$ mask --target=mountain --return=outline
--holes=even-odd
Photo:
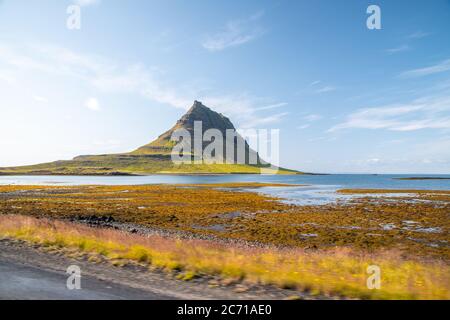
[[[28,166],[0,168],[0,175],[24,174],[29,175],[132,175],[184,173],[189,174],[198,174],[261,173],[261,170],[267,170],[270,165],[262,160],[256,151],[250,148],[246,140],[238,134],[233,124],[227,117],[208,108],[199,101],[195,101],[191,108],[176,123],[171,129],[162,134],[155,140],[129,153],[78,156],[71,160],[64,160],[41,164]],[[175,146],[181,148],[186,159],[198,162],[182,163],[172,161],[171,152]],[[209,129],[215,129],[213,133],[214,137],[207,141],[202,141],[196,145],[195,134],[201,132],[201,136],[212,131]],[[277,174],[297,174],[301,172],[279,168]],[[173,135],[180,132],[184,134],[184,138],[177,141],[170,140]],[[223,160],[223,163],[211,163],[213,158]],[[216,144],[217,148],[210,153],[212,143]],[[198,163],[204,154],[205,163]],[[226,149],[227,143],[235,147]],[[198,128],[201,122],[201,130],[193,131]]]
[[[194,146],[194,130],[195,122],[201,122],[201,132],[202,136],[210,129],[217,129],[220,133],[222,137],[222,143],[223,147],[218,157],[225,161],[227,156],[226,143],[234,144],[232,155],[230,157],[232,163],[238,163],[238,159],[237,155],[239,142],[245,147],[245,160],[241,162],[248,164],[252,164],[251,158],[254,158],[253,164],[264,164],[257,152],[251,149],[246,140],[237,133],[236,129],[230,120],[222,114],[216,112],[205,106],[200,101],[195,101],[192,106],[182,118],[178,120],[172,128],[161,135],[154,141],[137,149],[129,154],[136,155],[161,154],[171,154],[171,153],[176,142],[171,140],[172,135],[178,130],[183,129],[187,131],[191,137],[190,146]],[[201,151],[195,154],[195,150],[192,150],[193,156],[198,156],[203,155],[203,152],[212,141],[203,141]],[[227,130],[235,134],[236,137],[232,136],[227,139]]]
[[[185,129],[190,133],[192,138],[194,135],[194,121],[202,121],[203,134],[208,129],[214,128],[219,130],[225,137],[225,131],[228,129],[235,130],[235,128],[229,119],[221,114],[218,113],[205,106],[200,101],[195,101],[192,106],[182,118],[178,120],[172,128],[161,135],[157,139],[150,143],[139,148],[130,154],[142,154],[171,153],[174,143],[171,139],[172,134],[177,130],[181,129]]]

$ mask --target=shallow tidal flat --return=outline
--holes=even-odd
[[[349,201],[324,205],[309,205],[301,206],[283,203],[276,198],[254,192],[242,191],[242,188],[255,188],[280,185],[244,183],[199,185],[97,186],[0,186],[0,214],[14,214],[65,219],[103,226],[136,225],[151,229],[166,230],[195,237],[203,237],[224,240],[231,239],[246,241],[254,244],[304,248],[310,250],[322,250],[345,247],[358,251],[373,253],[388,250],[398,251],[401,256],[408,259],[425,258],[442,260],[447,263],[450,256],[449,218],[450,212],[450,191],[384,190],[342,190],[341,193],[359,195]]]

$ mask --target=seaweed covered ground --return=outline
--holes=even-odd
[[[334,249],[338,247],[348,248],[370,253],[387,250],[396,250],[403,258],[440,260],[447,264],[450,254],[449,220],[450,210],[450,191],[433,191],[397,190],[395,198],[391,196],[392,190],[341,190],[347,194],[358,193],[359,197],[349,202],[317,206],[298,206],[284,203],[275,198],[252,192],[243,192],[241,188],[259,188],[266,184],[221,184],[217,185],[158,185],[136,186],[0,186],[0,214],[16,214],[40,217],[65,219],[75,221],[110,221],[189,234],[195,237],[209,236],[219,239],[233,239],[274,246],[303,248],[314,251]]]

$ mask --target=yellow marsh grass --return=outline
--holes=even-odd
[[[376,255],[358,255],[347,250],[339,250],[310,253],[299,250],[241,248],[206,241],[192,240],[180,240],[151,236],[146,237],[113,230],[92,228],[72,223],[12,215],[0,215],[0,237],[19,239],[43,245],[74,248],[87,253],[100,254],[112,259],[127,259],[146,263],[168,270],[179,270],[191,275],[213,275],[263,284],[269,284],[281,287],[308,291],[312,294],[327,294],[353,298],[376,299],[450,299],[450,284],[449,267],[445,263],[412,261],[405,261],[398,258],[395,252],[387,252]],[[373,264],[381,266],[381,290],[369,290],[366,285],[367,267]]]

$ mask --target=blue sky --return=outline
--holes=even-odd
[[[196,99],[230,117],[238,128],[279,128],[281,141],[280,158],[282,166],[314,172],[413,173],[450,173],[450,1],[349,1],[131,1],[107,0],[50,1],[0,0],[0,107],[2,117],[0,129],[1,166],[28,164],[71,158],[75,155],[129,151],[152,140],[172,125]],[[74,3],[81,5],[81,30],[70,30],[66,27],[67,7]],[[366,27],[367,7],[371,4],[380,5],[382,30],[370,30]]]

